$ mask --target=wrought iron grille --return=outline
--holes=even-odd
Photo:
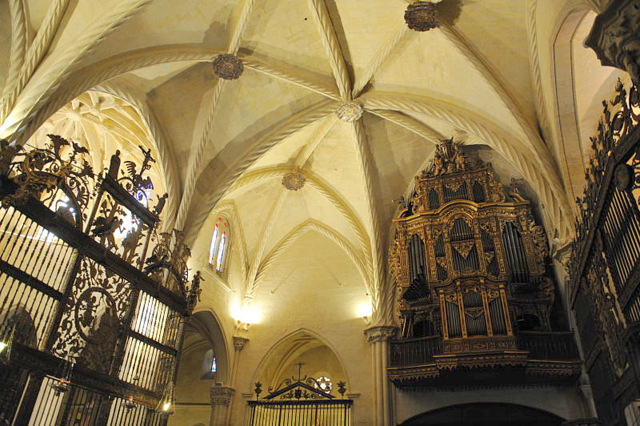
[[[199,294],[199,273],[188,290],[186,262],[189,252],[178,231],[158,233],[159,218],[167,196],[159,196],[153,209],[149,205],[154,185],[145,175],[154,161],[149,152],[142,149],[144,158],[140,166],[127,160],[121,170],[119,152],[112,156],[110,168],[97,177],[87,159],[88,149],[51,134],[51,142],[44,147],[25,150],[3,143],[0,155],[0,367],[0,424],[60,425],[75,424],[90,425],[165,424],[172,400],[184,322]]]
[[[619,81],[616,87],[616,95],[613,101],[603,101],[603,115],[596,134],[592,139],[592,154],[585,172],[586,183],[584,195],[577,199],[579,215],[576,225],[576,239],[573,244],[573,255],[569,265],[571,280],[571,301],[584,350],[585,366],[589,376],[599,417],[607,425],[624,421],[624,409],[639,396],[638,389],[640,382],[640,341],[638,331],[640,316],[640,212],[638,202],[640,194],[640,91],[636,85],[628,89]]]
[[[249,426],[314,426],[318,425],[331,426],[350,426],[352,422],[351,408],[354,400],[338,398],[331,394],[331,390],[324,390],[316,379],[307,377],[302,378],[299,373],[298,378],[287,379],[274,390],[270,388],[268,396],[258,399],[263,387],[260,382],[255,385],[256,401],[248,401],[249,409]],[[344,382],[338,382],[338,391],[343,398],[346,391]]]

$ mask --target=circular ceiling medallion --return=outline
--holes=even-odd
[[[409,28],[416,31],[424,32],[437,27],[438,25],[438,11],[434,3],[426,1],[418,1],[411,4],[406,9],[404,17]]]
[[[336,112],[337,116],[343,121],[350,123],[354,122],[361,118],[363,113],[363,109],[362,105],[356,102],[346,102],[339,107]]]
[[[234,55],[228,54],[220,54],[214,59],[212,64],[214,72],[217,76],[223,79],[230,80],[238,79],[243,72],[244,66],[242,62],[239,58]]]
[[[306,180],[300,173],[292,172],[293,173],[288,173],[284,175],[282,180],[282,184],[286,189],[290,190],[295,191],[299,190],[304,187]]]

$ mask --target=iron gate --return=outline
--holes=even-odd
[[[97,177],[90,165],[87,148],[50,134],[51,142],[44,147],[23,150],[4,143],[0,155],[0,334],[0,424],[35,425],[87,425],[164,424],[170,412],[184,321],[199,294],[199,277],[188,290],[186,261],[190,253],[178,231],[159,233],[158,223],[167,195],[157,197],[153,209],[149,206],[154,186],[146,174],[154,160],[142,147],[143,160],[140,165],[125,160],[122,168],[119,151],[112,156],[109,168]]]

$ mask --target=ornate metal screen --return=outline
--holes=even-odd
[[[605,424],[617,424],[624,421],[624,411],[632,402],[640,397],[640,341],[638,332],[640,321],[640,215],[638,200],[640,193],[640,89],[633,85],[629,91],[618,81],[615,98],[611,102],[603,101],[604,112],[595,137],[591,138],[593,150],[585,173],[586,185],[584,195],[577,199],[579,210],[573,256],[569,266],[571,277],[571,301],[585,354],[585,366],[590,378],[599,417]]]
[[[128,160],[121,170],[119,152],[113,155],[109,169],[97,177],[88,160],[88,149],[50,134],[51,143],[43,148],[22,150],[3,144],[0,162],[0,342],[0,424],[33,425],[81,424],[85,425],[164,424],[171,406],[184,320],[199,293],[199,276],[188,291],[186,260],[189,253],[178,231],[158,234],[158,223],[166,198],[152,196],[153,184],[145,175],[154,160],[148,151],[143,150],[144,160],[139,166]],[[150,198],[156,199],[154,208],[149,207]]]
[[[319,381],[313,378],[302,377],[287,379],[274,390],[270,388],[268,395],[259,400],[259,396],[262,391],[262,385],[256,382],[256,401],[248,401],[250,413],[249,424],[253,426],[348,426],[352,424],[351,411],[353,401],[349,399],[343,399],[346,390],[343,382],[338,383],[338,388],[341,398],[337,398],[331,394],[331,389],[324,389]]]

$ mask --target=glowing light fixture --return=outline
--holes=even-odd
[[[165,415],[169,415],[173,414],[173,406],[174,392],[173,383],[169,382],[165,390],[156,410]]]
[[[368,301],[358,305],[356,309],[357,313],[357,316],[363,318],[367,326],[370,322],[373,311],[372,304]]]
[[[261,319],[261,314],[259,310],[251,306],[249,300],[245,300],[244,306],[237,302],[234,306],[233,304],[232,312],[232,316],[237,322],[237,326],[245,330],[248,330],[249,326],[253,324],[259,323]]]

